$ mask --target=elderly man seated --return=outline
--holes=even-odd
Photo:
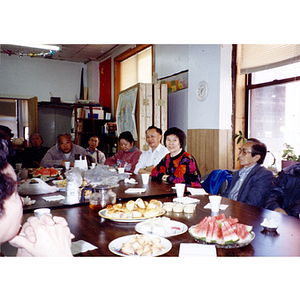
[[[273,180],[273,173],[262,166],[267,150],[266,145],[255,139],[248,139],[246,143],[239,149],[239,161],[243,168],[237,172],[233,174],[232,180],[229,186],[221,195],[221,196],[256,206],[261,207],[263,206],[265,193],[271,185]]]
[[[42,136],[38,133],[34,133],[30,135],[29,139],[30,145],[32,147],[26,147],[24,153],[23,166],[27,168],[38,168],[42,159],[46,153],[49,149],[50,148],[42,146],[43,140]]]
[[[73,144],[70,134],[66,133],[60,134],[57,138],[57,144],[49,149],[41,161],[40,165],[44,167],[65,167],[65,162],[70,160],[70,166],[74,166],[75,158],[75,154],[82,154],[86,156],[90,156],[90,161],[94,162],[95,161],[84,148],[78,145]]]
[[[266,193],[264,198],[265,200],[264,207],[268,209],[288,215],[293,216],[298,218],[300,213],[300,163],[297,163],[282,170],[279,175],[274,181],[271,187]]]

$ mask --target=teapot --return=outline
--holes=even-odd
[[[89,203],[89,207],[93,210],[98,211],[106,207],[110,204],[112,205],[116,204],[116,195],[117,194],[112,191],[112,187],[109,185],[99,185],[93,188],[93,192],[90,196]]]

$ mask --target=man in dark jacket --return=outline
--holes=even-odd
[[[260,207],[262,207],[264,202],[264,195],[265,193],[271,185],[273,180],[273,173],[262,166],[267,150],[266,145],[255,139],[249,139],[239,150],[239,161],[243,168],[233,174],[232,180],[229,186],[221,196]]]
[[[42,146],[43,140],[42,136],[41,135],[37,133],[32,133],[34,134],[31,134],[29,139],[31,147],[29,147],[25,148],[24,155],[25,159],[23,161],[23,166],[27,168],[36,168],[40,167],[40,163],[42,159],[50,148]]]
[[[264,207],[268,209],[288,215],[293,216],[298,218],[300,213],[300,163],[297,163],[286,168],[281,171],[278,177],[274,181],[271,187],[266,193],[264,198],[265,200]]]

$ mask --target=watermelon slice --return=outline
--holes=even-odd
[[[216,239],[216,243],[223,245],[224,243],[223,231],[222,228],[223,224],[221,222],[217,222],[217,226],[215,228],[217,232],[216,231],[217,236]]]
[[[198,229],[202,229],[203,225],[204,225],[211,220],[211,217],[209,216],[207,217],[205,217],[201,222],[196,225],[195,229],[196,233]]]
[[[232,225],[239,222],[240,221],[236,218],[232,218],[230,215],[228,220],[227,218],[228,223],[231,225]]]
[[[251,237],[251,235],[249,231],[247,231],[251,228],[252,230],[251,226],[247,226],[243,224],[239,223],[235,224],[234,223],[233,229],[238,237],[239,237],[239,243],[242,243],[248,241]]]
[[[50,170],[50,177],[55,177],[59,175],[59,171],[58,170],[54,168],[52,168],[48,169]]]
[[[226,219],[223,223],[222,229],[223,233],[224,241],[225,244],[229,243],[233,243],[239,240],[238,236],[236,234],[233,229],[230,225]]]
[[[206,240],[207,230],[208,232],[209,221],[208,221],[204,223],[203,223],[201,227],[199,228],[198,233],[197,233],[200,239],[205,240]]]
[[[225,214],[223,213],[220,214],[216,216],[213,217],[217,220],[226,220]]]
[[[218,234],[218,229],[220,226],[219,227],[219,223],[220,222],[216,221],[214,223],[213,233],[212,231],[211,241],[212,243],[216,243],[217,242]]]
[[[213,242],[213,239],[212,239],[215,226],[216,221],[213,220],[209,222],[208,223],[206,235],[206,242],[209,243]]]

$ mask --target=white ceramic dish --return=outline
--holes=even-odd
[[[272,231],[276,231],[278,227],[278,222],[274,221],[274,219],[269,220],[265,218],[263,222],[260,225],[264,227],[265,230]]]
[[[111,242],[110,243],[108,246],[109,250],[113,253],[120,256],[129,257],[142,257],[144,256],[134,255],[130,255],[124,254],[121,250],[122,245],[128,241],[131,237],[134,237],[134,235],[127,235],[129,236],[124,236],[116,239]],[[160,237],[161,241],[161,243],[164,248],[162,251],[155,255],[151,255],[154,256],[159,256],[164,254],[170,251],[172,247],[172,243],[168,240],[162,237]],[[149,235],[150,239],[152,237],[156,237],[153,235]]]
[[[138,232],[142,234],[154,234],[161,237],[168,237],[180,235],[186,232],[188,228],[185,224],[178,221],[170,220],[169,226],[169,229],[162,234],[158,234],[152,231],[148,231],[143,229],[143,223],[146,222],[146,223],[149,221],[144,221],[137,224],[136,223],[135,230]]]

